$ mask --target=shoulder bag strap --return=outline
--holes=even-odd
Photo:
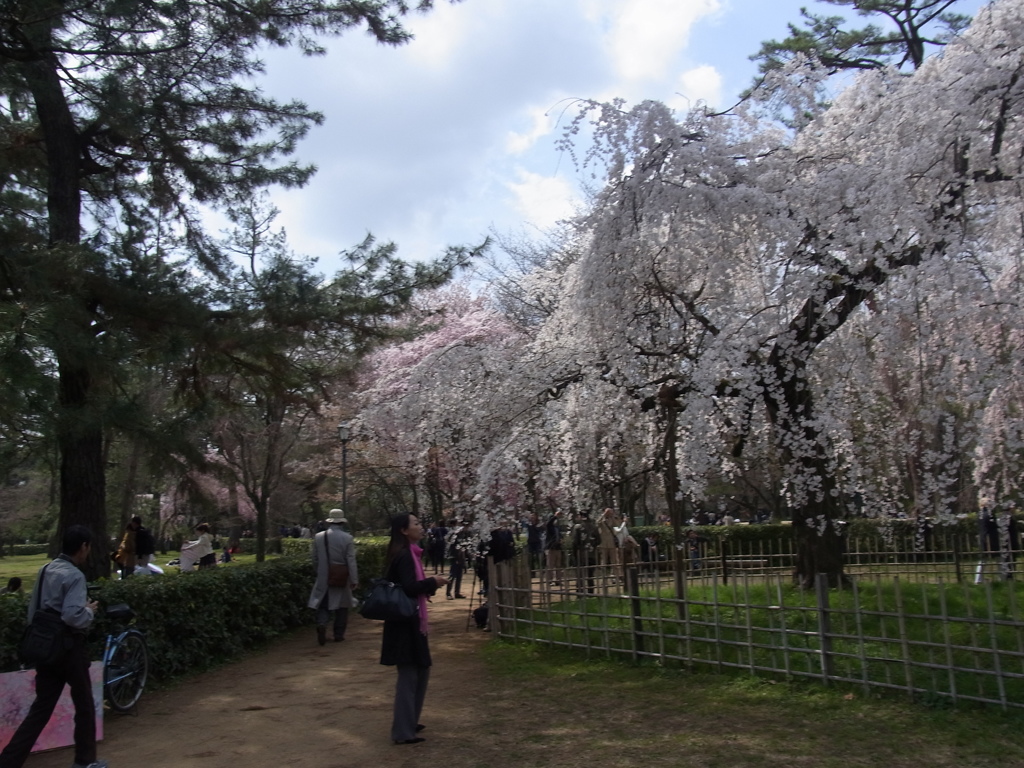
[[[44,565],[39,575],[38,583],[38,587],[36,591],[36,603],[35,610],[38,611],[42,610],[41,599],[41,594],[45,584],[45,573],[52,561]]]

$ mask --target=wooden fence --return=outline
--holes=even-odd
[[[530,569],[524,556],[491,568],[490,626],[500,637],[580,650],[583,654],[677,663],[693,671],[741,670],[751,674],[856,686],[863,691],[902,691],[917,699],[991,704],[1024,709],[1024,587],[1012,579],[1014,558],[951,547],[947,550],[896,552],[849,551],[850,587],[830,590],[823,579],[810,591],[794,586],[787,553],[730,549],[705,553],[698,564],[687,560],[687,571],[677,574],[668,560],[652,560],[627,566],[571,566],[554,573]]]

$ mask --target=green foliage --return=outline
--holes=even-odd
[[[786,524],[757,524],[753,525],[709,526],[684,526],[684,532],[691,529],[713,542],[771,543],[793,541],[793,526]],[[917,521],[909,519],[881,520],[874,518],[857,518],[847,521],[846,537],[861,539],[865,547],[876,543],[880,551],[885,549],[885,541],[894,537],[898,539],[913,538],[917,530]],[[940,533],[969,537],[977,535],[977,515],[968,515],[953,521],[934,522],[931,529],[936,534]],[[630,533],[638,542],[651,533],[656,534],[662,543],[671,542],[673,533],[671,526],[660,525],[656,526],[630,526]]]
[[[291,538],[284,538],[279,540],[279,545],[281,553],[286,556],[304,556],[309,557],[312,544],[311,539]]]
[[[762,73],[780,68],[796,55],[803,54],[818,60],[832,72],[847,69],[876,69],[889,66],[918,68],[924,60],[927,46],[942,46],[970,24],[970,16],[945,12],[954,2],[937,2],[931,0],[825,0],[833,5],[850,7],[860,16],[877,18],[881,24],[873,23],[858,29],[844,28],[846,21],[842,16],[817,15],[802,9],[804,29],[789,23],[789,36],[781,41],[771,40],[763,43],[760,52],[750,58],[758,62]]]
[[[256,553],[257,549],[257,539],[253,538],[243,538],[238,540],[238,546],[241,554],[252,555]],[[273,554],[281,554],[284,552],[283,543],[287,539],[273,538],[266,541],[266,552]],[[295,550],[294,552],[288,552],[285,554],[301,554]]]
[[[4,554],[11,556],[25,556],[46,554],[48,550],[48,545],[44,543],[36,544],[20,544],[8,545],[4,547]]]
[[[371,579],[383,578],[388,539],[382,537],[371,539],[357,539],[357,555],[360,574],[361,585],[364,589]]]
[[[8,594],[0,595],[0,672],[20,669],[16,653],[25,625],[29,596],[27,592],[20,594]]]
[[[314,579],[308,539],[283,539],[284,556],[259,563],[245,563],[184,574],[171,572],[161,577],[137,577],[125,580],[99,580],[92,596],[104,606],[126,603],[136,612],[136,624],[146,632],[151,658],[151,675],[154,683],[164,682],[238,656],[298,626],[312,622],[314,613],[306,607]],[[0,672],[20,669],[15,650],[25,625],[29,594],[0,596]],[[382,575],[387,539],[357,540],[357,561],[363,584]],[[110,624],[101,610],[90,633],[93,658],[100,658]]]
[[[276,241],[266,254],[252,251],[245,270],[232,259],[233,246],[220,244],[206,231],[200,206],[234,212],[271,185],[302,186],[315,170],[290,160],[298,141],[324,118],[303,103],[272,100],[258,85],[267,46],[296,47],[309,55],[323,53],[321,39],[363,26],[380,42],[395,45],[408,41],[403,16],[432,7],[432,0],[265,0],[239,3],[10,0],[0,7],[5,43],[0,48],[0,167],[4,180],[0,205],[0,360],[6,375],[0,382],[0,467],[5,471],[19,456],[60,454],[60,530],[73,523],[89,524],[99,541],[107,531],[105,478],[111,438],[128,434],[138,443],[131,455],[154,462],[202,465],[199,433],[225,412],[253,407],[269,430],[262,468],[280,461],[286,451],[278,434],[288,405],[323,399],[335,357],[357,354],[389,329],[388,320],[404,310],[414,292],[442,283],[472,254],[455,248],[436,262],[407,265],[395,258],[393,246],[359,246],[342,276],[325,285],[307,261],[289,258]],[[265,505],[276,479],[260,471],[256,503],[261,535],[265,532]],[[109,562],[98,545],[85,569],[93,576],[109,572]],[[316,349],[296,349],[300,338]]]
[[[809,765],[819,768],[891,768],[898,766],[1016,768],[1024,763],[1024,748],[1020,736],[1024,713],[936,709],[914,706],[901,697],[880,698],[837,686],[831,688],[756,678],[747,674],[727,675],[700,674],[658,666],[638,666],[625,660],[605,659],[593,654],[586,658],[579,651],[508,642],[490,642],[480,648],[495,688],[503,691],[487,709],[488,719],[481,731],[501,732],[514,719],[521,733],[534,735],[539,741],[520,740],[514,760],[480,760],[479,765],[596,766],[642,764],[647,768],[687,767],[774,768]]]
[[[828,595],[828,625],[823,625],[815,593],[793,584],[755,580],[722,584],[688,583],[684,609],[671,589],[641,589],[638,602],[616,594],[580,598],[575,595],[546,607],[517,609],[516,634],[523,639],[631,656],[641,631],[650,655],[652,644],[676,659],[656,659],[654,663],[683,663],[689,668],[721,671],[741,669],[761,675],[820,680],[823,632],[830,635],[831,682],[845,684],[860,682],[882,691],[897,679],[928,701],[935,697],[968,701],[972,696],[1024,705],[1024,679],[1005,672],[1017,663],[1020,648],[1024,586],[1012,581],[989,584],[907,584],[861,579],[855,589],[831,590]]]
[[[126,602],[136,611],[139,626],[147,632],[154,680],[158,682],[201,669],[213,663],[236,657],[293,628],[309,622],[312,618],[305,607],[313,580],[310,561],[298,558],[282,558],[262,563],[229,568],[221,568],[149,579],[139,578],[105,583],[97,596],[103,606]],[[110,626],[102,613],[96,622],[94,658],[102,652],[102,638]]]
[[[234,658],[293,628],[312,621],[312,614],[306,605],[314,577],[307,558],[279,558],[262,563],[145,578],[141,577],[120,581],[99,581],[99,588],[91,596],[105,606],[126,603],[136,612],[136,624],[146,632],[151,661],[151,680],[159,683],[203,669],[215,663]],[[16,646],[25,625],[28,596],[0,599],[0,672],[18,669]],[[112,626],[101,609],[90,632],[91,658],[101,658],[105,636]]]

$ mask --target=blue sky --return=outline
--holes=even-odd
[[[650,98],[681,108],[700,99],[719,107],[731,104],[752,79],[756,66],[748,58],[767,39],[784,37],[787,22],[798,22],[800,7],[851,17],[849,11],[812,0],[468,0],[452,5],[439,0],[434,12],[408,20],[416,39],[402,48],[381,47],[358,31],[328,42],[328,56],[308,59],[291,52],[274,52],[267,57],[266,91],[280,98],[295,98],[324,113],[326,119],[299,146],[298,160],[318,166],[318,173],[306,188],[273,193],[293,251],[318,258],[323,272],[335,271],[338,253],[358,243],[370,231],[381,241],[395,241],[404,259],[427,259],[451,245],[479,243],[489,232],[518,233],[547,228],[571,212],[583,175],[554,148],[572,98],[625,98],[630,103]],[[975,13],[982,0],[967,0],[958,11]]]

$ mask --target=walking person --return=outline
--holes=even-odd
[[[315,619],[318,643],[322,646],[326,643],[330,612],[334,613],[333,630],[334,642],[344,641],[347,626],[349,609],[354,605],[352,590],[358,585],[358,574],[354,541],[353,537],[341,527],[348,523],[341,509],[333,509],[326,520],[327,528],[314,536],[312,550],[312,559],[316,578],[307,606],[316,610]],[[348,565],[348,580],[345,586],[329,586],[329,567],[331,563]]]
[[[606,508],[603,512],[598,527],[600,538],[598,553],[598,564],[607,568],[609,573],[612,567],[618,565],[620,561],[619,540],[615,529],[623,522],[612,508]]]
[[[541,569],[544,549],[545,525],[541,523],[540,519],[537,513],[531,513],[526,524],[528,557],[531,576]]]
[[[113,559],[120,566],[121,578],[126,578],[134,574],[135,568],[137,563],[136,548],[136,528],[132,520],[127,525]]]
[[[466,599],[461,590],[463,575],[465,571],[467,562],[467,550],[472,546],[470,540],[470,530],[467,521],[461,520],[458,525],[448,536],[448,552],[451,565],[446,587],[446,598],[450,600],[455,599]]]
[[[546,563],[547,580],[550,585],[560,585],[562,577],[563,558],[562,543],[563,534],[561,520],[562,510],[555,510],[546,523],[544,543]]]
[[[107,768],[107,762],[97,760],[95,706],[89,672],[90,664],[86,642],[86,632],[92,623],[97,606],[97,602],[88,600],[85,576],[81,569],[91,552],[92,533],[86,526],[74,525],[67,528],[63,534],[61,555],[40,569],[29,604],[28,619],[31,623],[37,604],[41,610],[59,613],[67,632],[66,651],[62,659],[52,666],[37,665],[35,684],[36,696],[26,717],[0,755],[0,768],[21,768],[40,734],[50,719],[65,686],[69,685],[75,710],[74,723],[75,750],[73,768]]]
[[[425,728],[420,720],[430,673],[431,659],[428,641],[429,628],[426,599],[448,583],[444,576],[425,576],[422,558],[423,553],[419,543],[425,533],[416,515],[400,514],[391,519],[391,535],[386,558],[385,578],[401,586],[408,596],[418,601],[418,616],[412,621],[384,621],[381,659],[380,664],[397,667],[398,676],[395,691],[391,739],[396,745],[415,744],[426,740],[417,734]]]
[[[155,540],[150,530],[143,525],[141,516],[136,515],[132,517],[131,523],[135,529],[135,554],[138,566],[148,567],[155,552]]]
[[[578,592],[583,592],[585,588],[588,593],[593,593],[595,589],[594,569],[595,561],[595,553],[600,541],[600,535],[594,521],[590,519],[589,510],[581,510],[571,531],[571,540],[574,565],[576,572],[576,588]]]

